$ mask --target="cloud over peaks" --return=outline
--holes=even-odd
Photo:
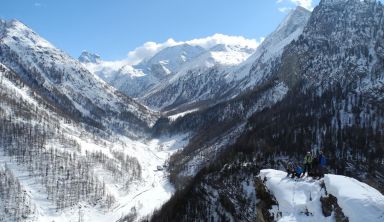
[[[208,49],[218,44],[235,45],[239,45],[243,47],[253,48],[253,49],[257,48],[262,41],[262,39],[258,40],[254,39],[248,39],[242,36],[230,36],[222,34],[215,34],[208,37],[195,39],[187,41],[176,41],[171,38],[166,41],[162,43],[151,42],[147,42],[131,51],[128,54],[128,58],[126,59],[127,63],[132,65],[138,63],[143,60],[151,57],[161,50],[165,48],[177,45],[186,44],[203,47],[203,48]]]
[[[162,43],[151,42],[147,42],[131,51],[128,54],[127,62],[132,65],[132,64],[136,64],[143,60],[152,56],[158,52],[159,51],[167,47],[170,47],[179,44],[174,40],[171,38],[166,41]]]

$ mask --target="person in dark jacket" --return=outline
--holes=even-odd
[[[319,165],[318,167],[319,163],[318,154],[317,155],[313,157],[311,166],[311,170],[308,175],[313,177],[317,177],[319,174]]]
[[[290,160],[289,162],[288,160],[287,167],[287,177],[291,176],[291,178],[294,178],[295,174],[295,166],[294,162]]]

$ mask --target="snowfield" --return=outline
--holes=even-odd
[[[336,197],[338,204],[347,218],[352,222],[359,222],[363,221],[378,222],[384,221],[384,197],[380,192],[364,183],[360,182],[355,179],[338,175],[326,174],[322,180],[312,180],[311,178],[297,179],[292,179],[288,177],[286,172],[270,169],[265,169],[260,171],[260,176],[262,180],[266,180],[265,185],[278,202],[278,205],[274,205],[270,212],[274,214],[276,220],[281,222],[290,221],[335,221],[334,213],[329,217],[325,217],[322,212],[320,197],[326,196],[326,191]],[[324,182],[325,186],[323,189],[321,185]]]

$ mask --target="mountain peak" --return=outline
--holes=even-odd
[[[59,51],[53,45],[46,40],[40,37],[39,35],[26,25],[20,21],[15,19],[8,21],[2,21],[3,23],[4,32],[2,33],[3,37],[9,37],[2,40],[11,47],[16,48],[25,47],[29,49],[37,49],[35,50],[47,49]]]
[[[308,13],[306,14],[310,13],[308,14],[312,13],[307,9],[301,6],[297,6],[293,11],[294,14],[299,13]]]
[[[197,57],[206,51],[206,50],[199,46],[193,46],[189,44],[185,43],[183,44],[167,47],[157,52],[154,56],[138,65],[139,68],[146,67],[151,68],[155,66],[157,68],[160,64],[164,68],[168,70],[172,73],[177,72],[183,64]]]
[[[99,63],[101,61],[101,57],[97,54],[88,52],[89,51],[83,51],[79,57],[78,60],[82,63]]]
[[[9,28],[20,31],[35,33],[34,31],[22,22],[16,19],[13,19],[9,21],[5,21],[6,26]]]
[[[302,21],[305,20],[306,22],[311,14],[311,12],[310,11],[300,6],[297,6],[295,10],[290,11],[283,21],[284,22],[281,22],[277,29],[277,30],[284,29],[296,29],[294,28],[298,25],[296,24],[302,24]]]

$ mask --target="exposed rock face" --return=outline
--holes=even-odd
[[[335,215],[335,220],[338,222],[349,222],[348,217],[345,216],[337,202],[337,198],[330,194],[328,197],[321,197],[320,202],[321,200],[323,214],[327,217],[331,216],[333,212]]]
[[[257,177],[255,180],[255,183],[256,195],[259,200],[257,204],[257,208],[256,212],[258,216],[256,221],[265,222],[270,222],[274,221],[274,216],[268,211],[271,210],[273,205],[277,205],[278,204],[276,200],[271,193],[270,193],[261,179],[261,178]]]

